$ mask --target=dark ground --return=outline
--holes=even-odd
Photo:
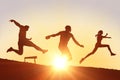
[[[41,65],[29,63],[27,63],[15,61],[4,59],[0,59],[0,80],[120,80],[120,70],[107,69],[101,68],[85,67],[74,67],[74,66],[69,68],[67,71],[55,71],[51,68],[53,67]]]

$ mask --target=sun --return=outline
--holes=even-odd
[[[57,55],[57,57],[56,55],[53,61],[53,68],[56,70],[66,70],[68,65],[67,58],[66,56],[61,56]]]

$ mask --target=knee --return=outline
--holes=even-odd
[[[106,47],[110,48],[109,44],[108,46],[107,44]]]
[[[109,45],[106,46],[111,47]]]
[[[17,54],[22,55],[23,53],[23,51],[21,51]]]

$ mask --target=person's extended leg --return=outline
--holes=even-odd
[[[107,47],[111,54],[111,56],[117,55],[113,53],[109,45],[105,44],[103,44],[99,47]]]
[[[27,46],[33,47],[37,50],[42,51],[42,53],[46,53],[48,50],[41,49],[41,48],[36,45],[32,42],[28,40],[25,42],[26,47]]]
[[[82,63],[85,59],[91,55],[93,55],[96,51],[98,48],[98,46],[95,46],[95,47],[92,52],[91,52],[79,61],[81,62],[79,63]]]

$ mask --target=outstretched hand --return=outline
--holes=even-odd
[[[46,39],[50,39],[50,36],[46,36]]]
[[[79,46],[84,48],[84,45],[81,45]]]
[[[10,22],[14,22],[16,20],[11,19]]]
[[[106,33],[105,37],[108,38],[112,39],[110,38],[112,37],[107,37],[108,33]]]
[[[107,37],[110,39],[112,39],[112,37]]]
[[[106,33],[106,37],[108,34],[109,33]]]

